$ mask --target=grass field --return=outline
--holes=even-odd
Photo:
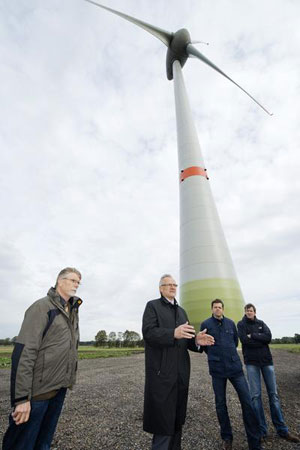
[[[286,350],[293,353],[300,353],[300,344],[272,344],[269,346],[273,349],[279,349]]]
[[[110,357],[129,356],[138,353],[144,353],[144,348],[103,348],[91,346],[79,346],[78,352],[79,354],[79,359],[85,359],[106,358]]]
[[[85,359],[106,358],[113,357],[128,356],[136,353],[140,353],[144,352],[144,348],[104,348],[89,346],[79,346],[79,359]],[[12,346],[0,346],[0,368],[10,368],[11,364],[11,355],[13,348]],[[273,349],[280,349],[288,351],[294,353],[300,353],[300,344],[272,344],[269,346]]]
[[[89,346],[79,346],[79,359],[85,359],[106,358],[113,357],[128,356],[136,353],[140,353],[144,352],[144,348],[104,348]],[[0,346],[0,368],[10,368],[11,364],[11,355],[13,348],[12,346]]]

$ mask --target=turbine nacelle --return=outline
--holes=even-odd
[[[191,44],[191,39],[188,30],[184,29],[181,29],[174,33],[168,47],[167,54],[166,64],[167,76],[168,80],[173,80],[173,64],[175,60],[179,61],[182,68],[187,60],[189,56],[187,52],[187,48],[188,44]]]
[[[220,69],[204,55],[197,50],[192,44],[189,32],[185,29],[179,29],[176,33],[172,33],[152,25],[128,15],[105,6],[98,3],[93,0],[85,0],[88,2],[119,16],[128,21],[133,23],[153,35],[164,43],[168,47],[166,64],[167,68],[167,77],[169,80],[173,80],[173,65],[174,61],[179,61],[182,67],[183,67],[188,58],[193,56],[203,62],[222,75],[234,84],[253,100],[256,104],[262,108],[267,114],[272,115],[272,114],[242,87]]]

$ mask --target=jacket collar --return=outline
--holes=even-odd
[[[62,308],[61,296],[58,294],[54,287],[51,287],[48,292],[47,294],[52,300],[56,305]],[[75,307],[77,310],[82,303],[82,301],[79,297],[75,296],[73,297],[71,297],[69,301],[71,306],[71,309],[74,309]]]
[[[225,317],[224,314],[223,317],[220,319],[215,318],[213,314],[212,313],[212,318],[216,323],[221,324],[222,324]]]
[[[256,315],[252,321],[252,319],[248,319],[246,315],[245,314],[242,320],[247,323],[249,324],[253,324],[257,322],[258,320],[256,317]]]
[[[175,298],[174,301],[174,305],[167,299],[164,297],[162,295],[160,299],[164,304],[174,306],[178,306],[177,300]]]

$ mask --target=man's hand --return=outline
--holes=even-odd
[[[251,338],[251,334],[247,334],[247,336],[250,340]]]
[[[177,339],[181,339],[185,338],[190,339],[195,337],[195,331],[194,327],[188,324],[188,322],[186,322],[186,323],[179,326],[174,330],[174,338]]]
[[[196,344],[198,345],[205,346],[209,346],[214,345],[215,341],[213,336],[206,334],[207,330],[208,329],[205,329],[197,334],[196,337]]]
[[[16,425],[19,425],[28,421],[30,415],[31,407],[30,401],[27,401],[27,402],[19,404],[16,406],[14,411],[12,414],[13,420],[15,421]]]

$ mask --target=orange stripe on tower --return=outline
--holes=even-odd
[[[191,176],[194,176],[199,175],[204,177],[207,179],[209,179],[207,175],[207,173],[206,169],[203,168],[198,166],[194,166],[184,169],[182,169],[180,175],[180,182],[182,182],[187,178]]]

